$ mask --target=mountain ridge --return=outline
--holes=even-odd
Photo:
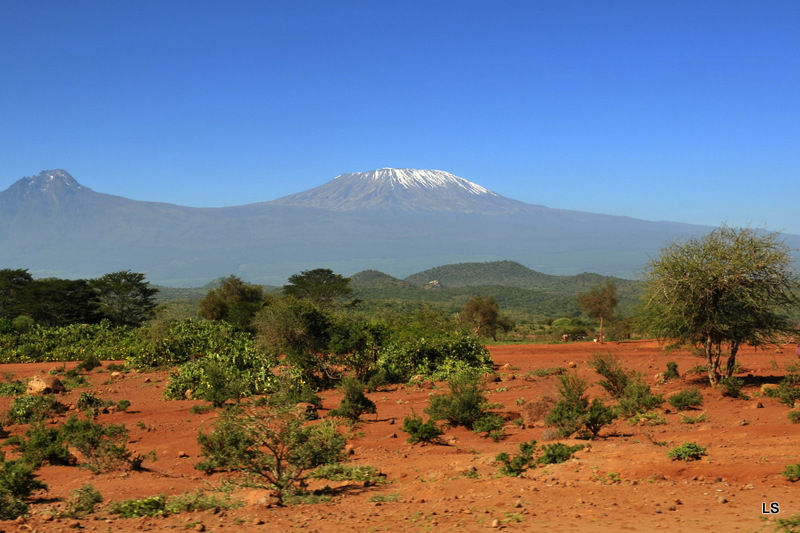
[[[0,193],[0,268],[26,268],[37,277],[90,278],[121,270],[144,272],[153,283],[178,287],[197,286],[231,274],[266,285],[282,285],[291,274],[321,266],[348,275],[372,268],[401,278],[443,264],[512,260],[545,274],[568,275],[590,272],[635,279],[652,256],[671,240],[708,232],[710,227],[668,222],[651,222],[632,218],[546,208],[486,193],[476,194],[462,187],[390,187],[353,189],[353,183],[366,183],[362,177],[344,174],[316,188],[275,201],[220,208],[198,208],[136,200],[100,193],[79,184],[66,171],[47,171],[32,178],[24,178]],[[793,248],[800,248],[800,238],[792,237]],[[304,205],[293,204],[306,193]]]

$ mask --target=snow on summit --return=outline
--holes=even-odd
[[[436,170],[384,168],[358,174],[363,180],[374,180],[382,182],[386,185],[392,187],[396,185],[406,188],[426,188],[430,189],[454,187],[462,189],[469,193],[479,195],[488,194],[496,197],[497,194],[479,185],[444,171]],[[337,180],[343,176],[353,176],[351,174],[337,176]]]

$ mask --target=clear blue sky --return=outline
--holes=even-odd
[[[388,167],[428,168],[448,171],[512,198],[557,208],[712,225],[748,225],[800,234],[800,2],[795,0],[475,1],[347,1],[7,0],[0,15],[0,188],[46,169],[64,168],[83,184],[98,191],[136,199],[196,206],[225,206],[271,200],[323,184],[339,174]]]

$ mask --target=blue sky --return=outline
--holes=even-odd
[[[229,206],[270,200],[321,185],[339,174],[388,167],[443,169],[512,198],[549,207],[712,225],[748,225],[800,234],[800,1],[470,1],[153,1],[13,0],[3,3],[0,33],[0,191],[19,178],[60,167],[94,190],[136,199],[196,206]]]

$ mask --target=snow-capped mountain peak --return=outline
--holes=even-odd
[[[383,168],[377,170],[339,175],[324,185],[270,202],[276,205],[285,205],[341,211],[353,211],[365,209],[397,209],[405,211],[428,211],[499,214],[512,212],[529,206],[521,202],[505,198],[482,186],[444,171],[433,170]]]
[[[498,196],[497,194],[477,184],[444,171],[438,170],[412,169],[387,168],[354,174],[343,174],[334,179],[346,177],[357,176],[364,180],[370,180],[381,182],[390,187],[400,186],[407,189],[416,187],[421,188],[432,189],[453,187],[475,195],[487,195]]]

